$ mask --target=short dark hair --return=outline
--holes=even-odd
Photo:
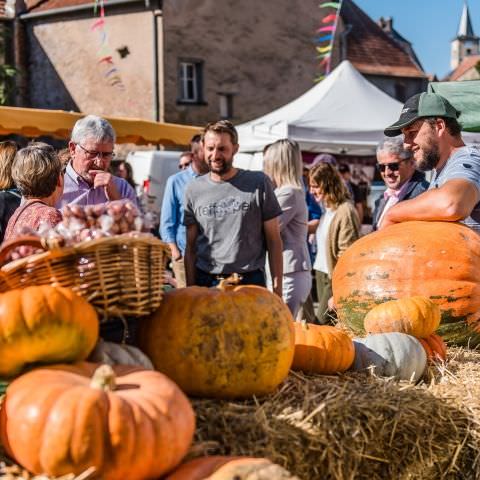
[[[435,122],[437,118],[441,118],[444,120],[447,130],[451,136],[455,137],[459,137],[461,135],[462,129],[462,128],[460,124],[457,119],[448,117],[428,117],[424,119],[426,120],[432,127]]]
[[[345,163],[340,163],[338,167],[338,171],[341,173],[350,173],[350,169],[349,165]]]
[[[200,134],[196,134],[191,138],[190,143],[190,144],[199,143],[202,141],[202,135]]]
[[[238,144],[238,134],[234,126],[230,121],[226,120],[221,120],[216,122],[208,123],[204,129],[202,138],[203,140],[207,132],[222,133],[226,133],[230,136],[231,140],[234,145]]]

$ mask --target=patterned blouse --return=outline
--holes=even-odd
[[[43,201],[33,199],[27,201],[20,205],[9,220],[5,233],[4,242],[15,239],[17,237],[26,234],[30,231],[38,231],[41,224],[46,224],[53,228],[55,226],[62,221],[62,216],[60,211],[53,207],[48,206]]]

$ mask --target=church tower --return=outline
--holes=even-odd
[[[474,34],[470,17],[469,8],[468,10],[467,0],[465,0],[462,13],[456,38],[453,39],[451,43],[451,69],[455,70],[462,61],[465,58],[472,55],[478,55],[480,52],[480,38]]]

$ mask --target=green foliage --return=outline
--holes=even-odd
[[[17,73],[16,69],[12,65],[5,64],[5,60],[8,38],[8,31],[5,27],[5,25],[0,25],[0,96],[0,105],[4,105],[7,103],[15,88],[15,77]]]

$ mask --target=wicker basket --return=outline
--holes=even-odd
[[[95,307],[103,322],[112,317],[140,317],[152,313],[160,304],[163,292],[164,272],[169,250],[166,244],[155,238],[147,236],[136,237],[126,234],[83,242],[71,247],[62,247],[47,245],[38,238],[34,237],[20,238],[5,245],[0,252],[0,262],[12,249],[22,245],[39,247],[48,250],[6,264],[0,270],[0,292],[35,285],[55,285],[71,288],[90,302]]]

